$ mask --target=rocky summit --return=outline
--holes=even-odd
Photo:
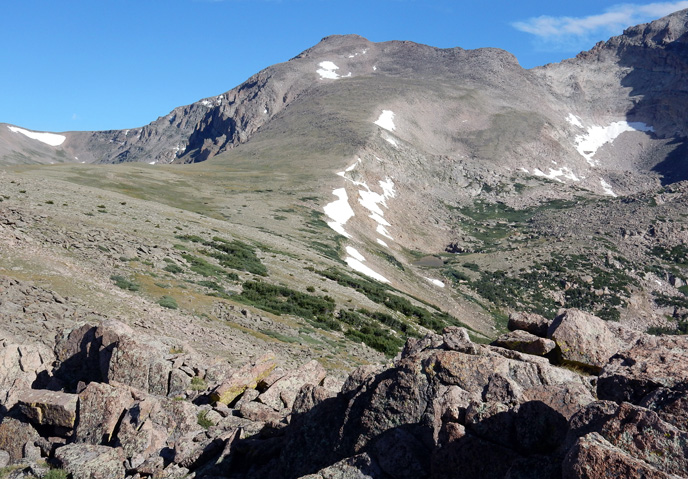
[[[688,477],[688,174],[686,144],[688,9],[628,30],[567,61],[524,70],[510,53],[495,49],[442,49],[401,41],[374,43],[356,35],[332,36],[284,63],[268,67],[234,89],[176,109],[145,126],[118,131],[39,133],[0,123],[0,478],[69,477],[74,479],[157,478],[386,479]]]

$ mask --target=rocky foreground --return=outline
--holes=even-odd
[[[239,368],[209,366],[193,352],[171,349],[117,321],[94,317],[94,321],[59,333],[54,341],[22,341],[0,332],[0,477],[43,477],[52,467],[66,470],[74,478],[212,477],[249,478],[519,478],[688,477],[688,338],[650,336],[625,330],[578,310],[566,310],[551,322],[537,315],[513,315],[509,332],[490,345],[474,344],[462,328],[446,328],[443,334],[411,339],[389,367],[364,366],[354,370],[344,382],[331,377],[315,359],[293,370],[283,370],[270,353]],[[14,317],[35,325],[37,333],[43,320],[21,307]],[[45,303],[69,311],[64,298],[46,293]]]

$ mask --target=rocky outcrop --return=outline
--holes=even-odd
[[[613,356],[600,375],[598,387],[600,398],[616,401],[627,401],[636,403],[652,392],[662,388],[667,388],[671,390],[680,390],[688,386],[688,376],[685,365],[688,364],[688,338],[679,336],[675,337],[658,337],[646,336],[638,341],[629,349]]]
[[[202,391],[168,398],[169,389],[157,387],[152,365],[162,364],[167,374],[182,367],[182,359],[154,346],[145,351],[128,328],[111,320],[94,326],[85,325],[60,338],[54,352],[60,361],[48,383],[69,388],[77,380],[75,393],[37,389],[19,390],[13,403],[5,403],[0,413],[0,460],[38,468],[41,457],[68,471],[74,478],[161,477],[329,478],[344,477],[391,479],[478,477],[510,478],[603,477],[607,476],[681,478],[688,469],[688,380],[684,368],[687,339],[632,336],[635,342],[616,354],[605,363],[598,378],[553,365],[547,358],[510,349],[514,340],[497,341],[502,346],[473,344],[465,329],[452,327],[419,339],[410,339],[389,369],[371,365],[357,368],[344,383],[331,379],[316,360],[289,371],[279,367],[271,354],[214,377],[198,366],[197,377],[217,378]],[[550,325],[553,332],[569,327],[585,316],[568,310]],[[535,342],[544,338],[520,332],[513,336]],[[138,365],[143,371],[120,371]]]

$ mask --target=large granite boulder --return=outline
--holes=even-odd
[[[603,320],[589,313],[574,309],[570,309],[555,318],[548,330],[547,336],[557,344],[557,351],[562,363],[580,367],[597,373],[606,365],[609,358],[622,348],[622,344],[619,340],[607,327]]]

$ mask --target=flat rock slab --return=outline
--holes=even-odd
[[[24,390],[18,396],[18,403],[23,413],[28,417],[31,422],[41,425],[59,426],[64,427],[71,428],[75,425],[78,399],[78,395],[54,391],[42,390]]]
[[[125,477],[125,469],[123,464],[124,458],[122,450],[118,448],[85,444],[70,444],[57,449],[55,453],[56,458],[64,469],[71,473],[73,479],[116,479]]]
[[[269,376],[276,367],[275,358],[273,353],[267,353],[254,363],[247,364],[236,371],[225,381],[214,389],[210,396],[212,401],[225,404],[229,404],[247,389],[254,388],[263,380]]]
[[[543,338],[522,330],[516,330],[501,336],[491,344],[492,345],[533,355],[542,356],[552,351],[556,348],[556,343],[549,339]]]
[[[525,331],[540,337],[545,337],[552,322],[539,314],[522,312],[523,313],[513,313],[509,316],[508,329],[512,331],[520,330]]]

